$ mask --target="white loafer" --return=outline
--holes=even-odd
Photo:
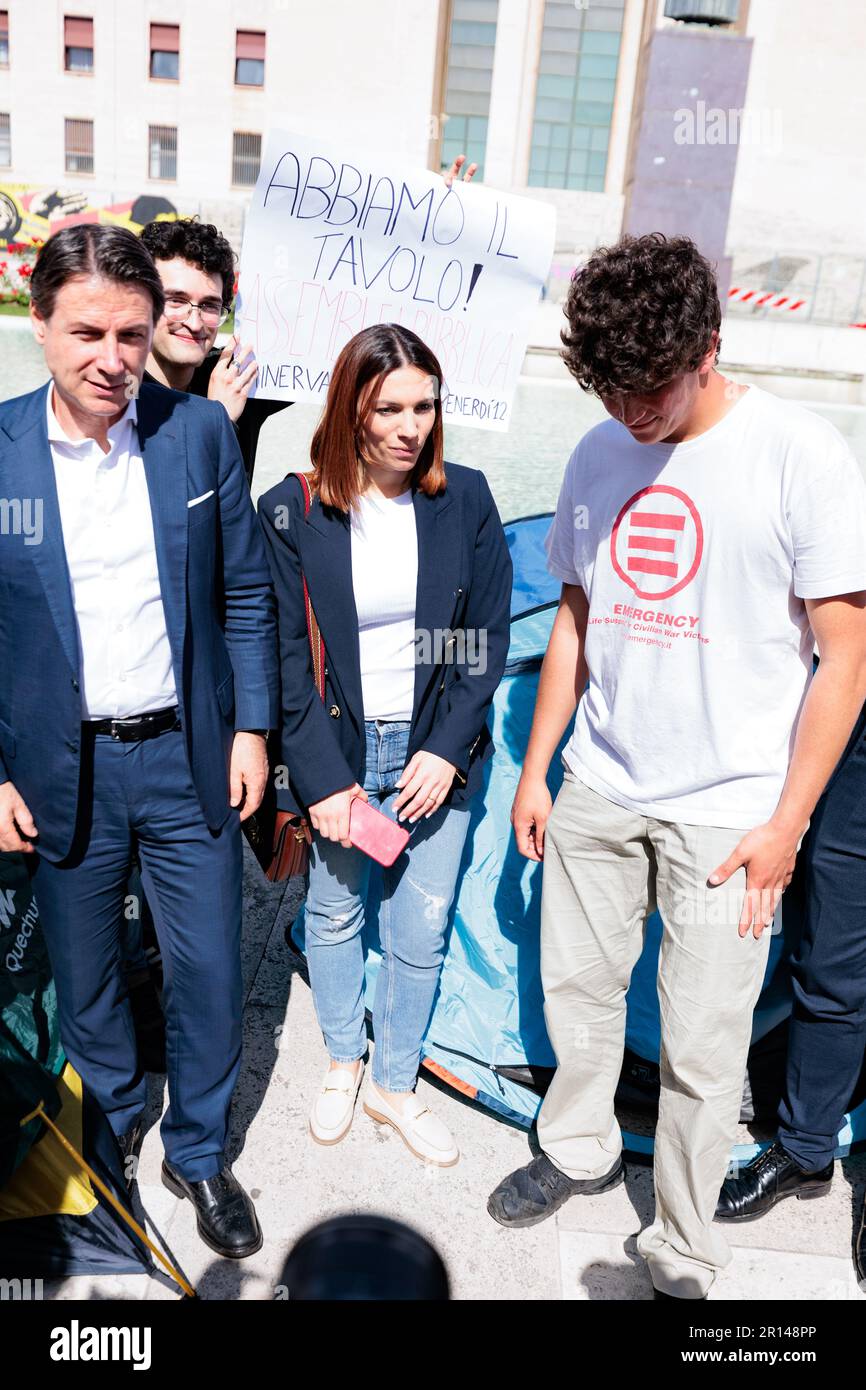
[[[459,1160],[459,1150],[452,1135],[446,1125],[413,1093],[405,1098],[399,1111],[386,1097],[370,1078],[363,1106],[365,1113],[375,1121],[391,1125],[396,1130],[412,1153],[424,1162],[443,1167],[453,1166]]]
[[[348,1068],[330,1069],[326,1072],[322,1088],[314,1103],[309,1122],[311,1136],[317,1142],[324,1145],[335,1144],[343,1138],[351,1126],[354,1108],[364,1071],[363,1059],[354,1075]]]

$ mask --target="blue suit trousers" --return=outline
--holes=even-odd
[[[846,749],[815,810],[790,889],[801,918],[801,936],[792,958],[794,1001],[790,1026],[786,1090],[780,1109],[779,1137],[785,1149],[808,1171],[825,1166],[832,1159],[842,1121],[863,1064],[866,1045],[866,711],[864,707]]]
[[[191,1182],[211,1177],[223,1166],[230,1103],[240,1066],[242,994],[240,950],[242,911],[242,847],[238,812],[234,810],[217,833],[207,827],[192,780],[181,730],[175,730],[146,741],[123,743],[82,726],[82,780],[75,836],[70,854],[58,864],[34,855],[33,887],[55,976],[62,1042],[68,1057],[104,1110],[116,1134],[127,1132],[139,1116],[146,1101],[146,1081],[138,1063],[133,1022],[122,974],[123,917],[137,907],[125,901],[132,851],[137,846],[145,891],[153,913],[163,959],[169,1104],[160,1127],[167,1159]]]

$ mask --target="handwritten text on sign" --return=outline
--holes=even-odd
[[[266,398],[323,402],[333,362],[348,340],[371,323],[398,322],[418,333],[439,358],[445,381],[444,409],[450,421],[506,430],[534,309],[552,257],[555,218],[552,206],[458,181],[449,189],[441,177],[425,169],[396,167],[393,161],[322,144],[311,138],[274,131],[270,134],[244,233],[237,326],[242,342],[252,344],[259,364],[256,392]]]

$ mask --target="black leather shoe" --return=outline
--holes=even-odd
[[[859,1280],[866,1282],[866,1195],[864,1195],[864,1201],[858,1234],[855,1240],[854,1253],[856,1267]]]
[[[128,1131],[121,1135],[115,1136],[121,1154],[123,1172],[127,1189],[130,1192],[137,1177],[137,1163],[143,1135],[142,1123],[138,1120]]]
[[[550,1216],[572,1196],[599,1193],[618,1186],[625,1179],[625,1167],[620,1157],[609,1172],[596,1179],[573,1180],[559,1170],[543,1151],[528,1164],[512,1173],[501,1182],[491,1195],[487,1204],[488,1213],[500,1224],[512,1228],[523,1228],[537,1224]]]
[[[252,1255],[262,1247],[263,1238],[252,1201],[227,1165],[214,1177],[198,1181],[188,1181],[164,1159],[161,1176],[164,1185],[179,1198],[190,1198],[196,1210],[198,1232],[202,1240],[217,1253],[228,1258],[240,1259]]]
[[[741,1221],[759,1218],[785,1197],[796,1195],[800,1200],[824,1196],[830,1189],[834,1168],[833,1160],[824,1168],[810,1173],[802,1169],[777,1140],[740,1172],[739,1176],[726,1179],[721,1190],[715,1216],[718,1220]]]

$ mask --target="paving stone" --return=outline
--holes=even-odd
[[[235,1172],[253,1196],[266,1241],[260,1253],[239,1263],[219,1258],[198,1239],[192,1204],[175,1200],[160,1184],[161,1145],[157,1120],[166,1101],[165,1077],[149,1077],[148,1129],[142,1149],[136,1210],[166,1240],[171,1257],[204,1299],[281,1301],[290,1291],[284,1287],[283,1265],[295,1241],[314,1224],[340,1213],[375,1212],[405,1222],[432,1241],[447,1265],[453,1299],[474,1301],[645,1300],[653,1296],[647,1271],[635,1248],[636,1234],[653,1219],[652,1167],[630,1161],[627,1182],[607,1195],[572,1199],[553,1220],[521,1232],[502,1229],[486,1212],[487,1195],[502,1177],[528,1160],[530,1149],[526,1132],[500,1122],[422,1073],[418,1093],[451,1126],[461,1150],[461,1161],[448,1171],[425,1166],[411,1154],[393,1130],[370,1121],[359,1105],[352,1128],[343,1143],[330,1147],[316,1145],[309,1136],[308,1113],[328,1062],[302,960],[285,945],[284,930],[296,913],[303,887],[295,880],[281,893],[263,888],[257,866],[248,866],[244,957],[249,974],[243,1023],[244,1059],[231,1116],[228,1150]],[[829,1197],[808,1203],[786,1200],[762,1221],[725,1229],[735,1257],[715,1285],[710,1298],[860,1299],[849,1255],[853,1225],[866,1185],[866,1155],[841,1163]],[[179,1297],[169,1281],[128,1275],[118,1279],[71,1279],[46,1287],[46,1298],[166,1299]],[[752,1142],[754,1130],[742,1128],[739,1142]]]

